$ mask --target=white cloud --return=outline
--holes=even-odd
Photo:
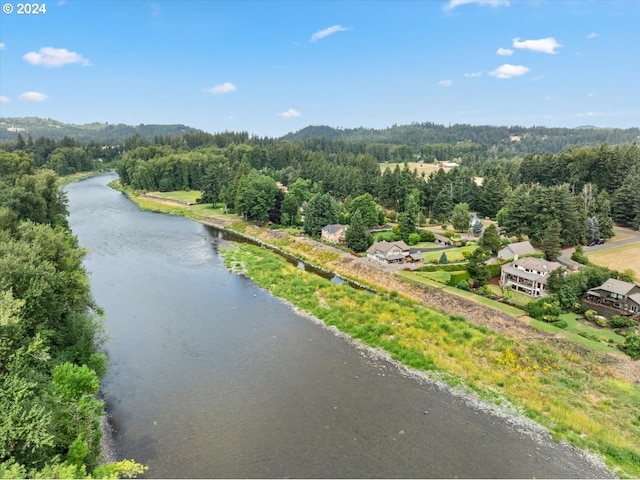
[[[604,112],[588,112],[584,113],[579,113],[575,115],[578,117],[591,117],[604,116],[608,115]]]
[[[465,73],[463,74],[465,75],[463,76],[472,78],[479,77],[482,75],[482,72],[480,71],[477,72]]]
[[[471,4],[494,7],[506,6],[510,6],[510,0],[450,0],[444,5],[443,9],[446,11],[450,11],[460,6]]]
[[[438,85],[445,87],[450,87],[453,83],[453,81],[449,79],[445,79],[447,80],[442,80],[438,81]]]
[[[292,108],[291,108],[286,111],[279,114],[277,115],[279,116],[286,119],[297,117],[301,117],[301,113],[296,110]]]
[[[10,101],[10,99],[8,97],[4,96],[0,96],[0,103],[9,103]]]
[[[335,25],[314,33],[310,38],[310,42],[315,42],[328,36],[334,34],[338,32],[345,31],[349,30],[349,29],[340,25]]]
[[[554,37],[548,37],[543,39],[531,40],[526,40],[522,41],[518,38],[513,38],[513,47],[516,48],[523,49],[550,54],[555,54],[557,48],[563,46],[557,42]]]
[[[509,79],[516,76],[520,76],[525,74],[531,70],[527,67],[519,65],[504,64],[497,68],[493,71],[488,74],[497,78],[505,79]]]
[[[235,84],[228,82],[224,82],[226,83],[218,84],[211,88],[206,90],[207,92],[215,94],[224,94],[233,92],[237,90],[237,88]]]
[[[28,92],[24,92],[18,96],[19,99],[24,101],[28,101],[37,102],[43,101],[50,97],[42,93],[33,91],[26,91]]]
[[[600,36],[602,36],[601,35],[595,32],[591,32],[591,33],[587,35],[587,39],[591,39],[596,38]]]
[[[5,47],[6,46],[5,43],[0,43],[0,50],[3,50]]]
[[[501,56],[511,56],[514,52],[514,50],[510,49],[502,48],[498,48],[497,52],[496,53]]]
[[[86,66],[91,65],[90,61],[79,54],[63,48],[43,47],[37,52],[30,52],[24,55],[23,54],[23,59],[27,62],[33,65],[40,65],[48,67],[60,67],[69,64],[77,63]]]
[[[593,93],[589,93],[588,92],[587,97],[592,97],[595,95]]]

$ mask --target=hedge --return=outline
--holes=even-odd
[[[437,265],[425,265],[418,268],[417,271],[430,272],[442,271],[449,272],[455,272],[463,270],[466,270],[467,264],[439,264]]]
[[[450,286],[454,286],[458,285],[461,281],[465,281],[470,278],[470,276],[469,272],[465,271],[458,271],[456,272],[452,272],[450,277],[449,284]]]

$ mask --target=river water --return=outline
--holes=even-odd
[[[207,226],[179,217],[141,211],[122,194],[106,187],[116,174],[107,174],[67,185],[71,228],[88,252],[85,263],[96,302],[105,309],[108,334],[109,373],[102,386],[113,427],[117,458],[132,458],[149,466],[146,477],[165,478],[456,478],[596,478],[611,475],[568,446],[554,443],[547,435],[479,407],[368,352],[256,287],[249,279],[226,271]]]

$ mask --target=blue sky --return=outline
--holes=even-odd
[[[99,122],[136,124],[181,123],[211,132],[234,130],[264,136],[279,136],[309,125],[380,128],[414,122],[485,125],[639,127],[640,123],[640,1],[484,0],[372,1],[213,1],[57,0],[45,2],[46,13],[17,15],[18,2],[2,0],[3,9],[10,5],[14,11],[0,14],[0,115],[6,117],[39,116],[77,124]]]

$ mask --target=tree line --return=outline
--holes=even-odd
[[[84,253],[67,226],[66,197],[59,187],[54,171],[37,169],[32,157],[23,152],[0,152],[0,478],[70,478],[131,476],[142,472],[142,466],[130,461],[102,464],[101,446],[103,403],[97,396],[100,377],[106,373],[106,357],[100,348],[105,338],[102,332],[100,311],[91,298],[88,278],[82,264]]]

